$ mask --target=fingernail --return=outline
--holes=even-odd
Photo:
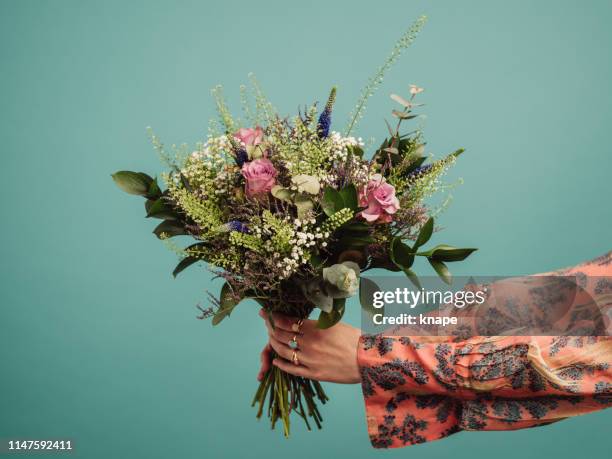
[[[274,359],[272,362],[273,365],[278,366],[279,361],[277,360],[279,359]]]

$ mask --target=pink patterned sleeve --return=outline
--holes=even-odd
[[[548,424],[566,418],[602,409],[612,405],[612,339],[607,336],[534,336],[475,337],[455,343],[449,337],[422,337],[418,338],[364,335],[360,339],[358,353],[369,435],[374,448],[400,447],[440,439],[462,430],[512,430]],[[602,276],[610,274],[611,253],[573,270],[588,275]],[[599,285],[600,293],[606,296],[612,294],[612,285]]]

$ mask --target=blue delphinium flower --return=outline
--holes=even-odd
[[[317,127],[317,131],[319,138],[325,138],[329,136],[330,129],[331,125],[331,116],[333,105],[335,101],[336,93],[336,87],[333,87],[331,91],[327,102],[324,109],[321,113],[319,117]]]
[[[242,233],[247,233],[248,231],[248,226],[241,222],[236,220],[232,220],[226,224],[228,231],[236,231]]]
[[[429,165],[420,166],[418,167],[408,175],[408,178],[415,177],[413,176],[421,175],[427,172],[431,169],[432,165],[428,164]]]
[[[237,152],[235,156],[235,160],[237,165],[240,167],[242,167],[244,163],[248,161],[248,155],[246,150],[242,148],[240,148]]]

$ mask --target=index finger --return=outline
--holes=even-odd
[[[274,327],[282,330],[290,332],[297,333],[296,327],[300,319],[295,317],[290,316],[280,313],[274,312],[271,314],[272,318],[272,322]],[[269,318],[267,313],[262,309],[259,315],[267,321],[269,322]],[[310,321],[304,320],[300,327],[300,333],[303,332],[304,328]]]

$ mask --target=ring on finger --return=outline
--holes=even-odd
[[[299,348],[299,346],[297,340],[297,334],[293,336],[293,338],[288,342],[288,346],[292,349],[295,350]]]
[[[297,352],[295,349],[292,353],[292,357],[291,359],[294,365],[299,366],[300,364],[299,360],[297,356]]]
[[[304,321],[304,319],[299,319],[296,323],[292,324],[292,331],[299,333],[300,331],[300,329]]]

